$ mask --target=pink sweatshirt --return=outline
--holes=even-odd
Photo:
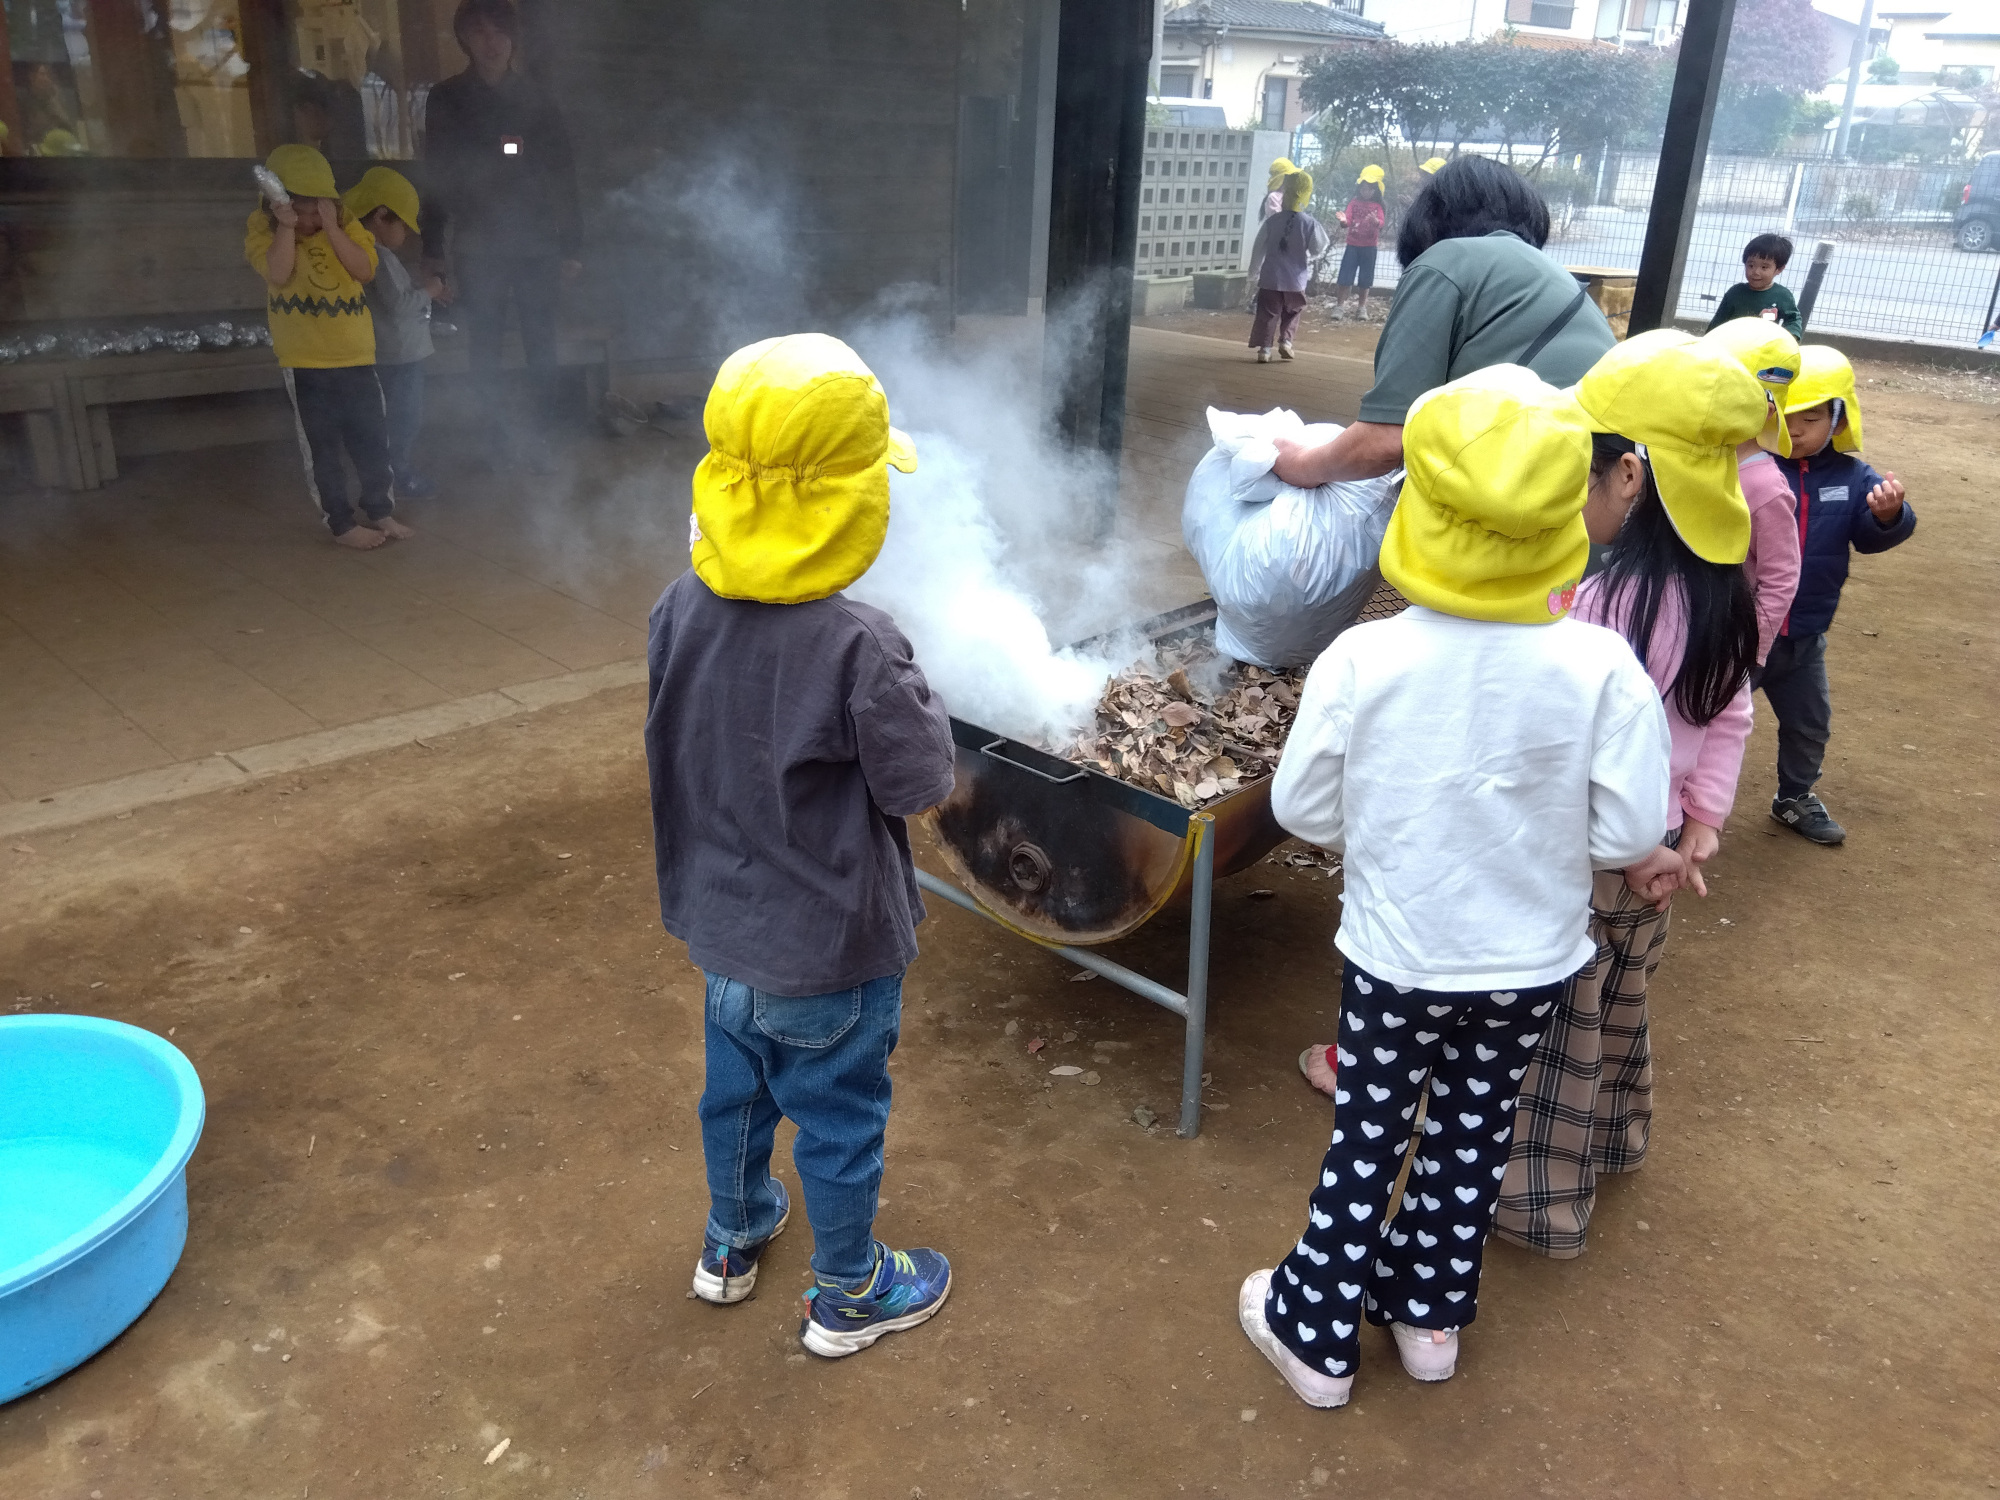
[[[1706,726],[1696,726],[1682,717],[1669,690],[1679,669],[1685,645],[1685,606],[1678,588],[1663,596],[1644,659],[1646,671],[1662,695],[1670,733],[1669,831],[1680,827],[1686,815],[1720,829],[1732,809],[1742,759],[1752,724],[1751,694],[1747,682],[1722,712]],[[1602,587],[1603,575],[1586,579],[1579,588],[1573,616],[1623,633],[1620,622],[1609,618]]]
[[[1752,531],[1745,567],[1755,591],[1759,639],[1757,659],[1761,667],[1790,609],[1798,584],[1801,566],[1801,552],[1792,497],[1772,455],[1753,442],[1738,446],[1740,482],[1751,513]]]

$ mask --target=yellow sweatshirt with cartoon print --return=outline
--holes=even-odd
[[[273,348],[282,367],[320,369],[372,365],[375,361],[374,328],[363,287],[341,263],[324,230],[297,239],[294,269],[290,280],[280,288],[266,280],[268,318]],[[263,277],[275,227],[262,206],[248,218],[244,253],[250,266]],[[373,234],[352,218],[342,226],[351,240],[365,251],[372,268],[379,263]]]

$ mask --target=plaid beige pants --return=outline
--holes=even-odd
[[[1594,960],[1577,974],[1567,1001],[1557,1007],[1520,1087],[1514,1142],[1498,1202],[1494,1231],[1506,1240],[1554,1258],[1572,1258],[1584,1252],[1598,1174],[1633,1171],[1643,1163],[1650,1133],[1652,1080],[1646,990],[1663,953],[1671,911],[1658,911],[1630,891],[1620,870],[1595,876],[1591,930],[1598,943]]]

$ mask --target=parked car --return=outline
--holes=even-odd
[[[1953,222],[1955,241],[1960,250],[1972,252],[2000,249],[2000,151],[1987,153],[1976,163]]]

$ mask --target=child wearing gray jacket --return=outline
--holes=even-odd
[[[376,336],[376,372],[384,399],[394,495],[399,499],[425,499],[435,494],[438,486],[415,468],[411,452],[422,425],[424,398],[424,362],[434,351],[430,328],[431,304],[449,300],[441,278],[426,272],[418,282],[395,252],[418,230],[419,200],[413,185],[397,171],[377,165],[343,196],[347,209],[370,229],[382,250],[376,278],[365,288]]]

